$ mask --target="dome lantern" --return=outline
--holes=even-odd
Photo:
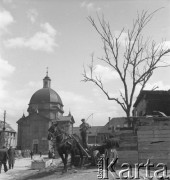
[[[51,86],[51,80],[49,76],[48,78],[48,66],[47,68],[46,75],[44,79],[43,80],[43,88],[50,88]]]

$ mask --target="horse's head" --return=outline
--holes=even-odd
[[[59,128],[55,128],[54,137],[56,138],[56,142],[59,143],[61,143],[64,139],[64,132]]]
[[[48,132],[47,140],[48,138],[48,140],[52,140],[52,137],[53,139],[52,133]]]

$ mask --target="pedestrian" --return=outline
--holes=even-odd
[[[40,150],[39,154],[41,158],[42,155],[42,152]]]
[[[111,135],[107,141],[106,142],[105,160],[106,159],[108,158],[109,162],[109,164],[112,163],[112,169],[109,170],[113,173],[115,173],[115,176],[118,177],[117,173],[116,172],[116,166],[118,162],[118,154],[117,149],[119,148],[119,144],[117,140],[112,136]]]
[[[79,131],[80,129],[80,133],[82,140],[83,146],[84,148],[88,148],[87,145],[87,131],[90,127],[90,125],[84,121],[86,120],[84,119],[80,120],[82,121],[82,125],[81,123],[80,127]]]
[[[49,160],[51,157],[51,151],[49,149],[48,156]]]
[[[30,154],[32,160],[33,157],[33,153],[31,149]]]
[[[7,163],[8,155],[7,150],[5,146],[4,145],[2,149],[0,149],[0,174],[1,172],[2,164],[4,167],[4,171],[7,172],[8,170],[6,163]]]
[[[16,156],[15,151],[14,147],[13,149],[12,147],[11,145],[8,151],[8,159],[9,169],[13,168],[12,169],[14,168],[15,158],[15,154]]]

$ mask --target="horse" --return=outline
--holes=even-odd
[[[105,138],[105,140],[99,145],[95,145],[91,147],[91,152],[92,152],[96,153],[93,156],[94,160],[93,158],[93,165],[96,165],[98,161],[101,157],[102,155],[105,159],[109,159],[109,163],[113,158],[114,156],[114,159],[116,155],[117,157],[115,158],[118,158],[117,150],[119,147],[119,141],[111,137],[109,138]]]
[[[71,157],[71,165],[70,163],[71,169],[75,164],[75,153],[76,155],[77,151],[80,156],[80,161],[79,163],[81,168],[83,161],[83,153],[79,143],[76,137],[72,135],[72,136],[66,133],[61,129],[59,127],[55,128],[54,127],[50,127],[48,131],[48,140],[55,141],[56,148],[60,157],[61,157],[62,161],[64,165],[64,167],[63,172],[67,172],[67,168],[68,156],[70,153]]]

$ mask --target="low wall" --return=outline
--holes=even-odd
[[[120,165],[124,163],[129,163],[133,165],[134,164],[138,162],[138,158],[137,143],[137,134],[135,134],[132,128],[122,128],[121,130],[120,128],[119,135],[119,145],[118,154],[119,160],[118,162]]]
[[[155,165],[158,163],[164,163],[168,165],[170,164],[170,119],[168,118],[151,118],[153,119],[148,119],[148,122],[146,121],[147,119],[145,119],[145,123],[142,122],[144,122],[144,118],[143,121],[141,118],[140,123],[140,124],[138,127],[137,136],[138,134],[138,150],[139,162],[145,162],[146,164],[147,159],[150,159]]]

